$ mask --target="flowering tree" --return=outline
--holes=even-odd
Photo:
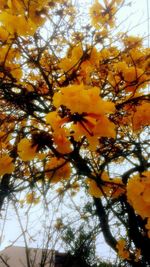
[[[144,46],[142,38],[133,36],[114,30],[117,26],[116,15],[123,4],[123,0],[99,1],[94,1],[89,11],[90,20],[79,15],[73,1],[59,0],[0,0],[0,126],[0,203],[1,209],[7,198],[18,201],[17,192],[25,192],[24,202],[37,204],[54,185],[58,185],[57,192],[61,195],[63,191],[82,188],[92,197],[95,215],[99,220],[99,226],[108,245],[117,253],[119,257],[133,266],[148,266],[150,259],[149,249],[150,245],[150,185],[149,138],[150,110],[148,84],[150,77],[150,49]],[[121,231],[114,233],[111,219],[113,214],[113,221]]]

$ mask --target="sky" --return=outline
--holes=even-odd
[[[147,36],[148,28],[147,15],[148,17],[147,2],[148,0],[133,0],[129,1],[127,0],[128,6],[122,9],[118,18],[118,21],[124,21],[124,22],[121,27],[120,25],[120,30],[124,31],[128,31],[133,35],[138,35]],[[11,243],[11,241],[16,239],[20,232],[18,224],[15,217],[13,213],[9,213],[7,223],[4,229],[4,233],[3,237],[2,242],[0,245],[0,250],[7,246]],[[100,251],[103,246],[103,251],[101,251],[100,255],[108,259],[110,254],[110,257],[112,257],[112,252],[111,252],[109,247],[108,246],[104,246],[104,242],[102,238],[100,241],[99,239],[98,251],[99,249]],[[89,1],[91,2],[91,0],[84,0],[80,0],[80,4],[82,1],[84,8],[88,5]],[[23,243],[19,240],[15,243],[18,245],[22,245]],[[148,38],[146,38],[145,45],[148,45]],[[2,230],[2,222],[0,219],[0,227]],[[37,212],[35,208],[35,213]],[[33,221],[34,219],[34,215],[33,216]],[[150,8],[150,3],[149,6]]]
[[[147,7],[148,7],[147,3],[149,3],[149,0],[128,0],[127,3],[132,3],[124,9],[125,8],[123,8],[119,18],[120,21],[124,19],[125,19],[124,27],[124,31],[125,29],[129,29],[132,34],[146,36],[147,34],[149,22],[147,20],[148,14],[150,11],[150,10],[148,12]],[[149,9],[150,9],[150,5],[149,4]]]

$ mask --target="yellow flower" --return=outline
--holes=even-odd
[[[9,33],[13,35],[15,33],[19,34],[17,35],[22,35],[24,36],[29,34],[33,34],[35,30],[35,26],[29,18],[28,22],[25,17],[22,15],[18,16],[4,11],[0,14],[0,20],[3,24],[3,25],[7,30]]]
[[[72,50],[69,50],[68,56],[62,59],[61,60],[59,64],[58,63],[59,68],[63,70],[64,72],[68,72],[68,71],[70,72],[77,68],[79,65],[80,59],[81,59],[83,54],[83,50],[81,45],[78,45],[74,47],[73,46]]]
[[[43,153],[38,153],[37,156],[38,159],[42,161],[43,160],[46,158],[47,154]]]
[[[66,160],[62,159],[59,159],[55,157],[53,158],[52,158],[46,163],[45,170],[46,176],[51,183],[56,183],[61,181],[62,180],[66,180],[70,178],[71,171],[70,164],[64,161]]]
[[[113,0],[108,3],[107,1],[104,1],[104,6],[97,1],[99,0],[95,0],[94,4],[92,5],[90,9],[91,23],[96,29],[99,29],[106,25],[110,25],[108,26],[113,27],[115,22],[115,13],[117,9],[117,4],[120,4],[121,1],[115,1]]]
[[[65,154],[70,153],[72,151],[70,141],[67,139],[65,129],[63,128],[58,129],[56,132],[55,130],[53,135],[54,139],[54,142],[56,146],[56,150],[60,153]]]
[[[97,87],[85,86],[84,84],[80,84],[80,85],[75,84],[69,86],[60,88],[59,92],[55,94],[53,99],[55,107],[59,108],[62,105],[66,106],[69,110],[70,109],[71,113],[77,113],[81,114],[87,112],[85,113],[98,114],[105,114],[114,112],[115,110],[114,104],[111,102],[102,100],[100,96],[100,89]]]
[[[124,80],[126,83],[125,87],[127,91],[133,91],[137,89],[138,87],[142,88],[141,87],[145,86],[145,82],[147,81],[147,75],[145,75],[143,69],[135,67],[134,65],[133,67],[129,67],[125,69],[124,70],[123,74]]]
[[[22,71],[19,64],[17,65],[16,63],[13,69],[12,67],[11,73],[13,77],[19,80],[21,79],[22,75]]]
[[[142,41],[143,41],[141,37],[133,36],[126,36],[123,40],[123,42],[125,46],[126,47],[131,48],[129,49],[134,48],[135,50],[135,48],[143,46],[142,45]]]
[[[59,231],[64,225],[61,218],[57,218],[55,225],[54,225],[57,230]]]
[[[111,180],[110,187],[112,188],[111,197],[113,198],[117,198],[126,192],[125,189],[125,188],[121,179],[119,178],[114,178]]]
[[[96,197],[97,198],[101,198],[99,197],[103,196],[103,192],[102,189],[101,191],[102,187],[99,187],[96,182],[96,181],[93,180],[88,178],[86,181],[86,183],[87,183],[89,188],[88,189],[89,194],[92,196]]]
[[[27,194],[26,197],[26,203],[29,204],[38,204],[40,200],[40,197],[37,197],[35,192],[34,191],[32,192]]]
[[[102,185],[101,183],[99,187],[96,181],[88,178],[86,181],[87,185],[88,183],[89,188],[88,190],[89,194],[97,198],[99,198],[103,196],[108,197],[116,198],[118,197],[125,192],[121,179],[119,178],[110,179],[106,171],[102,175],[101,179],[103,183]]]
[[[54,129],[57,129],[61,127],[61,125],[66,121],[64,120],[58,115],[57,111],[53,111],[53,112],[48,113],[45,118],[46,119],[46,123],[52,125],[50,126]]]
[[[14,171],[15,167],[13,163],[12,162],[13,159],[8,155],[6,154],[4,154],[0,156],[0,176],[2,176],[6,174],[10,174]]]
[[[74,84],[66,87],[61,88],[54,96],[53,101],[55,106],[58,110],[62,106],[66,108],[66,112],[63,116],[63,119],[58,116],[56,111],[48,114],[46,117],[46,121],[52,125],[53,129],[63,127],[67,130],[71,129],[70,130],[70,134],[73,135],[76,140],[80,140],[83,135],[87,137],[91,149],[94,150],[98,144],[98,138],[103,136],[115,138],[116,133],[115,129],[115,125],[108,119],[107,114],[113,113],[115,110],[114,104],[108,101],[104,101],[99,95],[100,91],[98,87],[94,87],[86,86],[83,84],[78,85]]]
[[[100,25],[99,25],[101,21],[101,13],[103,9],[103,6],[97,1],[95,1],[93,5],[92,5],[90,9],[90,13],[92,24],[94,27],[99,29],[100,27]]]
[[[129,179],[127,186],[127,197],[128,201],[133,207],[138,214],[143,218],[150,217],[150,172],[148,171],[144,172],[143,171],[142,177],[136,175]]]
[[[134,114],[133,112],[133,130],[136,131],[141,129],[142,127],[150,125],[150,103],[146,102],[142,103],[141,105],[136,107],[136,110]]]
[[[33,146],[31,140],[27,139],[28,138],[23,138],[18,144],[18,154],[20,158],[24,161],[28,161],[32,160],[36,157],[37,151],[36,153],[37,145],[35,146]]]
[[[82,135],[86,136],[89,143],[89,146],[92,151],[94,151],[99,143],[98,138],[103,137],[110,137],[115,138],[116,133],[115,129],[115,125],[103,114],[102,115],[88,114],[87,116],[83,116],[83,119],[76,123],[71,125],[72,134],[77,141],[79,140]]]
[[[135,262],[138,262],[140,258],[141,254],[141,250],[140,249],[136,249],[135,254]]]
[[[130,254],[126,247],[126,245],[127,245],[125,240],[123,239],[119,239],[121,240],[118,240],[116,247],[118,251],[118,255],[123,259],[129,259]]]
[[[3,27],[0,27],[0,39],[3,43],[4,42],[7,40],[9,34],[8,33]]]

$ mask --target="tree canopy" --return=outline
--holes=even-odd
[[[79,14],[75,1],[65,0],[0,0],[0,7],[0,206],[2,210],[6,199],[20,203],[18,192],[25,192],[24,202],[29,204],[41,202],[42,196],[46,198],[48,190],[56,184],[58,185],[57,191],[60,196],[72,188],[77,193],[80,187],[85,193],[91,195],[94,213],[93,218],[97,217],[99,221],[99,226],[107,243],[119,256],[122,260],[134,266],[150,266],[150,182],[149,141],[150,109],[148,84],[150,79],[150,48],[146,47],[142,37],[131,36],[126,32],[120,32],[116,19],[117,13],[124,4],[124,0],[113,0],[93,1],[89,11],[89,17]],[[120,230],[116,235],[113,230],[111,218],[113,215],[113,222]]]

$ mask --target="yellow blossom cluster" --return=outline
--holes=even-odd
[[[122,54],[116,46],[112,46],[108,48],[103,48],[99,50],[95,47],[88,47],[88,52],[85,53],[82,43],[80,42],[75,46],[69,48],[68,52],[65,57],[61,59],[58,65],[61,74],[60,83],[64,81],[66,73],[70,74],[72,73],[76,73],[76,81],[78,84],[83,82],[84,84],[89,85],[92,83],[98,85],[98,86],[103,84],[103,80],[108,82],[114,93],[125,91],[126,95],[135,93],[145,88],[148,82],[150,77],[149,66],[149,48],[142,48],[142,39],[138,37],[130,36],[126,36],[124,37],[120,37],[122,45],[125,46]],[[100,81],[100,84],[94,79],[95,73]],[[102,34],[102,36],[98,38],[104,38]],[[105,33],[107,37],[108,33]],[[98,34],[101,35],[101,33]]]
[[[40,201],[40,197],[37,197],[36,192],[33,191],[33,192],[28,193],[26,196],[26,203],[29,204],[38,204]]]
[[[69,72],[69,73],[73,71],[73,70],[78,68],[81,58],[83,55],[83,50],[81,45],[82,44],[78,45],[69,50],[68,53],[67,57],[63,58],[58,65],[58,67],[64,71],[65,72]]]
[[[1,3],[0,8],[2,11],[0,14],[0,20],[2,24],[1,29],[1,35],[3,32],[3,39],[6,38],[7,34],[11,34],[12,35],[16,34],[25,36],[34,34],[34,33],[38,26],[40,26],[45,20],[45,16],[47,8],[48,0],[41,0],[43,1],[37,0],[38,1],[31,0],[27,0],[23,1],[19,0],[8,0]]]
[[[150,217],[150,172],[148,171],[144,171],[141,176],[137,175],[136,175],[129,179],[127,186],[127,198],[129,202],[138,214],[143,218],[145,218]]]
[[[114,88],[116,87],[120,90],[126,89],[125,90],[128,92],[136,92],[137,89],[146,87],[145,86],[149,76],[146,74],[144,69],[134,66],[128,66],[128,64],[124,61],[116,63],[113,66],[113,72],[110,71],[108,76],[108,80],[110,83]]]
[[[34,159],[37,153],[36,152],[37,146],[33,146],[31,140],[27,139],[28,138],[23,138],[23,140],[22,138],[18,144],[18,154],[20,158],[24,161],[29,161]]]
[[[110,178],[106,172],[103,172],[103,173],[100,180],[100,177],[98,181],[90,179],[89,177],[86,181],[86,182],[88,186],[88,190],[89,194],[97,198],[104,197],[109,197],[116,198],[125,193],[125,189],[122,182],[120,178],[116,178],[110,179]]]
[[[55,183],[59,182],[63,180],[66,180],[70,178],[71,170],[70,164],[68,163],[63,159],[59,159],[55,157],[54,157],[47,161],[45,168],[45,171],[46,177],[49,181],[51,183]]]
[[[115,0],[107,1],[109,0],[104,0],[104,4],[103,5],[97,0],[95,0],[94,4],[91,6],[90,11],[91,19],[91,23],[96,29],[100,29],[101,27],[108,26],[113,27],[115,23],[115,19],[114,21],[115,16],[114,16],[117,10],[117,6],[123,1],[121,0]]]
[[[124,260],[129,260],[130,258],[130,252],[128,248],[127,247],[127,241],[126,243],[125,239],[122,238],[118,240],[116,247],[117,248],[119,257],[123,259]],[[141,250],[139,249],[135,249],[134,252],[134,260],[135,262],[139,262],[139,261],[141,254]],[[132,256],[133,258],[133,255]]]
[[[78,85],[72,85],[62,88],[54,95],[53,102],[58,111],[52,112],[46,115],[46,122],[52,126],[53,130],[57,132],[57,134],[61,133],[61,137],[60,141],[66,143],[69,149],[69,144],[66,138],[69,135],[73,135],[76,140],[80,140],[81,136],[86,136],[90,146],[92,147],[90,148],[95,150],[98,143],[98,138],[103,136],[110,137],[115,137],[115,126],[109,119],[107,114],[112,114],[115,110],[113,103],[106,101],[102,100],[100,96],[99,88],[95,87],[88,87],[83,84]],[[59,110],[62,105],[66,108],[66,114],[59,117]],[[56,144],[59,147],[59,140],[57,137]],[[62,132],[62,128],[65,129]]]
[[[126,36],[125,38],[121,37],[121,41],[125,47],[123,48],[125,49],[121,56],[118,57],[119,53],[119,50],[115,47],[111,47],[111,49],[106,49],[107,53],[107,59],[110,58],[111,60],[111,64],[106,65],[108,66],[107,71],[105,69],[105,77],[107,77],[108,82],[114,91],[118,93],[119,92],[125,91],[126,95],[130,94],[135,94],[140,91],[144,90],[150,78],[149,65],[149,52],[150,54],[149,48],[143,48],[142,45],[142,39],[138,37],[130,36]],[[113,62],[113,56],[115,60]],[[116,56],[118,59],[120,60],[116,60]]]
[[[116,248],[117,248],[119,257],[121,257],[123,259],[129,259],[130,254],[127,248],[127,244],[125,240],[123,239],[119,239],[121,240],[118,240]]]
[[[133,114],[133,130],[138,131],[136,130],[140,130],[145,126],[146,126],[150,125],[150,103],[146,102],[143,102],[142,104],[136,107],[136,111]]]
[[[132,127],[133,132],[137,132],[137,133],[144,129],[145,127],[150,125],[150,115],[149,117],[150,111],[150,103],[147,101],[140,101],[142,102],[137,105],[128,104],[124,107],[125,115],[120,121],[120,125],[127,125],[131,127]]]
[[[6,74],[11,77],[15,78],[16,79],[20,79],[22,76],[22,69],[20,68],[20,64],[16,62],[19,60],[20,56],[19,50],[14,48],[11,48],[10,50],[10,45],[7,45],[7,44],[0,47],[0,64],[3,64],[4,61],[6,61],[4,68],[4,71],[0,72],[0,78],[4,78]],[[0,35],[1,37],[1,33]]]
[[[14,158],[12,158],[7,154],[4,154],[0,155],[0,176],[2,176],[6,174],[10,174],[14,171],[15,167],[13,161],[12,163],[13,159]]]

